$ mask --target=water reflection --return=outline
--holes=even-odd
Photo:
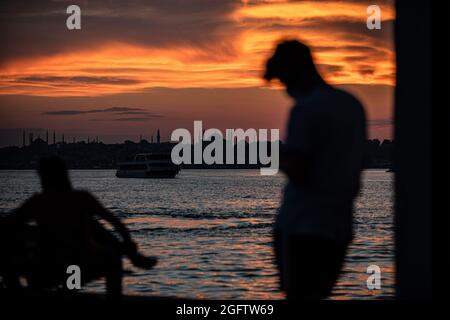
[[[276,268],[273,263],[272,234],[273,217],[278,206],[284,179],[281,175],[273,177],[261,177],[258,170],[185,170],[175,180],[116,179],[113,171],[105,170],[71,171],[72,178],[76,187],[90,190],[108,207],[124,219],[144,252],[161,257],[158,267],[149,271],[135,270],[126,260],[124,268],[133,271],[124,278],[124,292],[131,294],[149,294],[198,298],[233,299],[279,299],[284,297],[278,288]],[[342,275],[331,299],[376,299],[392,297],[394,284],[392,210],[392,174],[380,170],[364,171],[363,189],[356,205],[355,220],[355,239],[349,251]],[[0,171],[0,211],[10,211],[39,188],[39,183],[33,171]],[[367,266],[372,264],[380,266],[382,273],[382,290],[367,290]],[[103,282],[99,281],[90,285],[86,290],[93,291],[104,291]]]

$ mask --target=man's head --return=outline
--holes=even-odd
[[[309,90],[315,86],[324,83],[324,81],[317,71],[309,48],[304,44],[296,40],[288,40],[278,44],[272,57],[268,59],[264,78],[269,81],[277,77],[286,87],[288,94],[295,97],[295,92],[304,92]]]
[[[51,157],[42,158],[39,163],[38,169],[38,173],[40,177],[42,187],[44,192],[51,191],[66,191],[71,190],[71,185],[67,169],[64,161],[60,157],[54,156],[49,156]]]

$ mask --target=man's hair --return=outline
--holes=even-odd
[[[66,165],[63,159],[57,156],[51,156],[40,159],[38,167],[38,173],[40,177],[42,186],[44,191],[49,189],[61,191],[66,191],[71,189],[71,185]]]
[[[275,78],[285,81],[294,81],[301,78],[316,77],[318,74],[312,58],[311,52],[308,46],[297,40],[287,40],[278,44],[272,57],[268,59],[264,78],[269,81]]]

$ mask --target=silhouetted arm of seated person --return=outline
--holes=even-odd
[[[19,283],[19,278],[27,269],[28,264],[35,258],[34,246],[30,246],[30,240],[37,244],[38,238],[35,227],[28,224],[29,221],[34,218],[33,213],[33,207],[37,201],[37,197],[33,196],[28,200],[23,203],[20,207],[7,214],[0,217],[0,274],[7,288],[19,288],[23,286]]]
[[[89,197],[89,203],[90,211],[95,215],[109,223],[110,223],[119,234],[125,243],[134,243],[126,226],[112,212],[103,207],[97,199],[88,193],[86,193],[85,196]]]
[[[23,227],[26,222],[34,218],[33,212],[34,212],[33,208],[37,205],[38,198],[36,194],[29,199],[24,202],[21,206],[15,209],[10,213],[0,219],[0,223],[2,227],[2,231],[8,231],[13,232],[19,228]]]
[[[149,269],[156,265],[157,259],[153,257],[148,257],[141,255],[138,251],[136,243],[132,239],[130,234],[127,228],[123,222],[110,211],[103,207],[97,199],[89,193],[85,192],[84,195],[87,199],[89,210],[94,216],[96,216],[112,225],[122,239],[120,245],[123,250],[123,254],[127,255],[135,266],[140,267],[145,269]]]

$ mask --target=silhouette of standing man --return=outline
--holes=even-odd
[[[293,40],[280,43],[267,63],[265,79],[269,81],[277,77],[285,87],[288,94],[296,101],[291,110],[288,123],[286,144],[280,149],[280,167],[288,177],[280,210],[276,220],[274,234],[275,252],[280,274],[281,289],[285,291],[288,299],[321,299],[329,296],[341,270],[347,248],[352,238],[352,221],[353,201],[359,190],[363,156],[363,145],[366,138],[365,114],[361,103],[350,94],[332,87],[320,76],[314,64],[309,48],[298,41]]]

